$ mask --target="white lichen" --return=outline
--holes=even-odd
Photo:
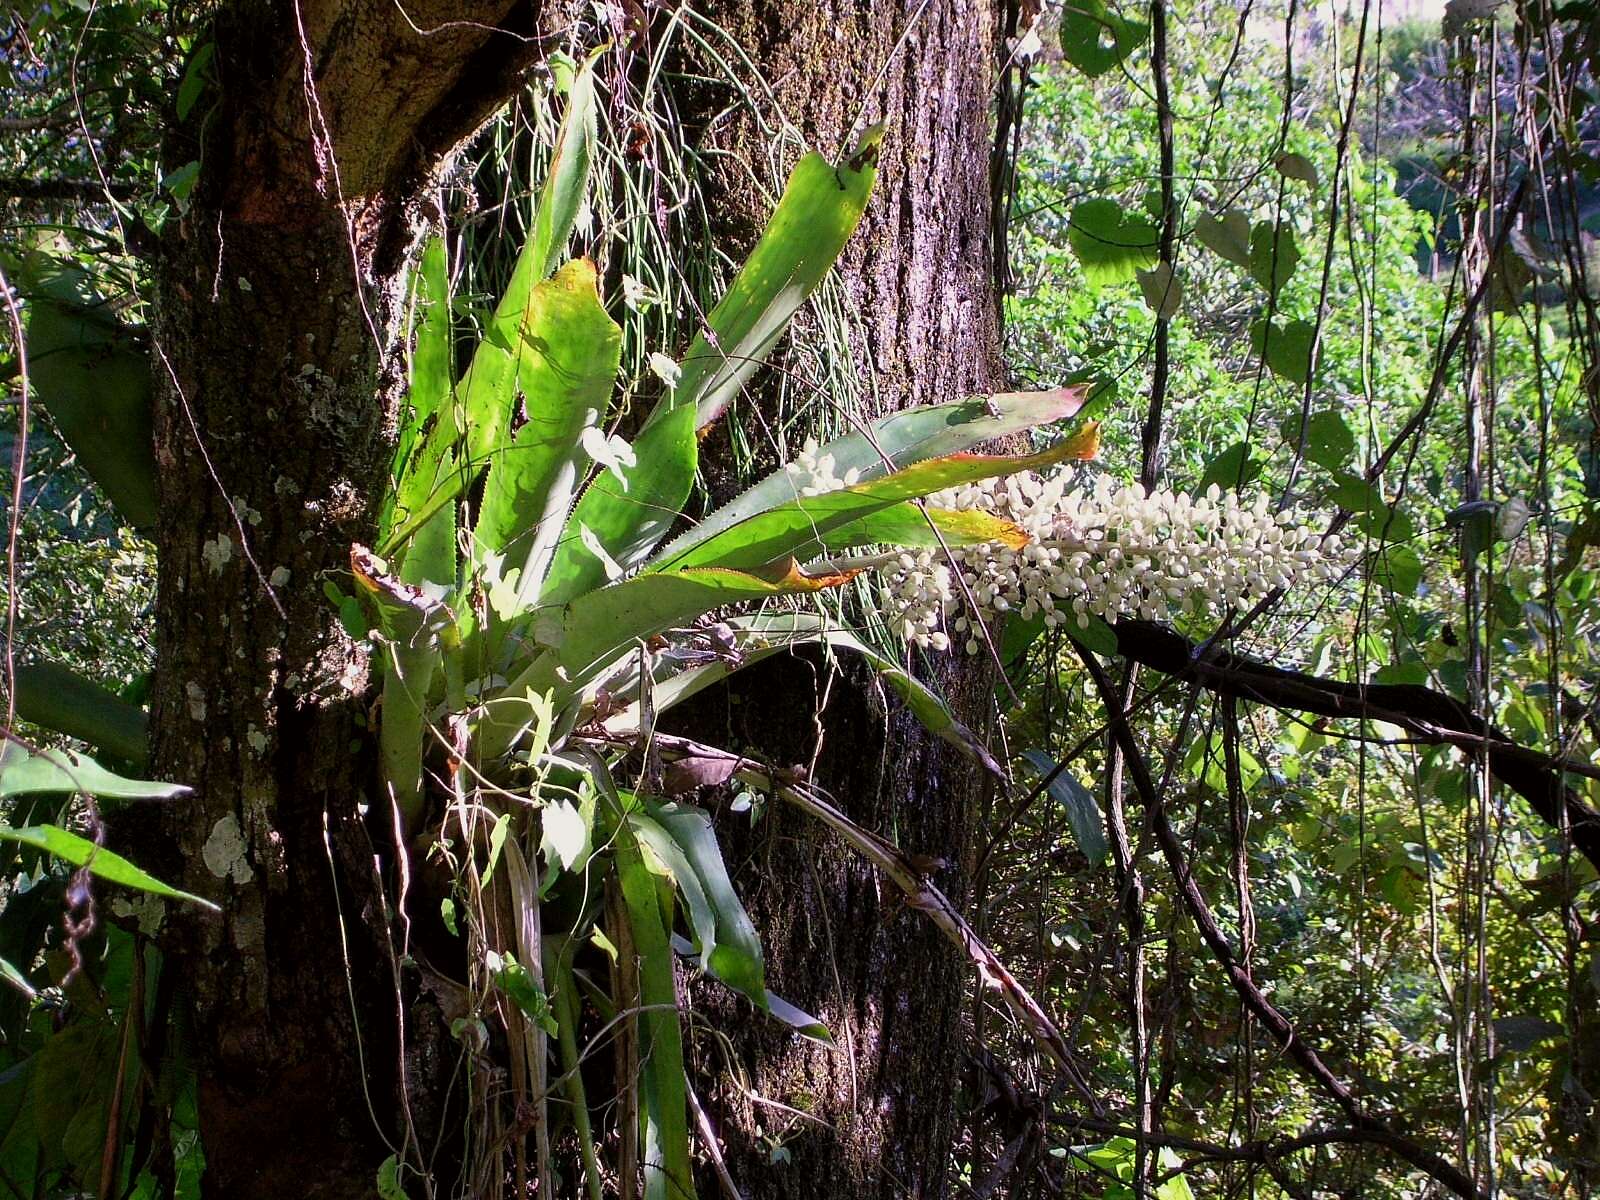
[[[220,574],[233,555],[234,543],[227,534],[218,534],[215,538],[204,542],[202,546],[202,559],[214,574]]]
[[[189,712],[192,719],[198,722],[205,722],[207,714],[206,694],[203,687],[197,681],[189,681],[185,686]]]
[[[166,905],[160,897],[143,894],[134,899],[119,897],[112,901],[112,913],[124,920],[134,920],[140,933],[149,936],[157,936],[164,920]]]
[[[269,577],[269,584],[275,588],[285,586],[291,578],[291,572],[289,568],[283,565],[279,565],[274,568]]]
[[[215,823],[202,849],[202,858],[208,870],[219,879],[230,879],[239,884],[247,883],[253,878],[254,872],[247,859],[247,844],[236,815],[229,813]]]
[[[246,740],[251,749],[258,755],[265,753],[269,743],[268,737],[252,723],[247,726]]]

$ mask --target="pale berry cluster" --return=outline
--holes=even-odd
[[[1247,606],[1273,590],[1336,578],[1351,561],[1354,548],[1309,530],[1301,513],[1272,513],[1265,495],[1248,502],[1213,485],[1202,497],[1121,485],[1103,475],[1088,489],[1072,487],[1064,473],[1048,478],[1028,473],[951,489],[928,499],[936,508],[985,510],[1021,526],[1030,541],[1019,550],[992,543],[937,552],[901,553],[886,572],[885,603],[894,626],[908,641],[934,649],[948,649],[953,638],[973,654],[980,650],[977,622],[1014,610],[1026,619],[1042,614],[1047,625],[1087,626],[1091,615],[1108,619],[1129,615],[1162,621],[1177,612],[1221,612]]]
[[[842,476],[837,473],[834,456],[831,452],[818,456],[819,446],[815,438],[808,438],[794,461],[788,464],[785,469],[799,496],[808,497],[821,495],[853,486],[861,479],[860,468],[850,468]]]

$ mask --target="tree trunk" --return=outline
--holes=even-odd
[[[127,836],[178,884],[222,903],[220,918],[173,910],[164,941],[185,998],[198,1078],[208,1197],[367,1197],[380,1161],[413,1134],[405,1105],[426,1126],[430,1074],[451,1065],[403,1042],[389,923],[380,885],[390,842],[386,807],[369,783],[372,761],[363,703],[367,667],[322,591],[347,576],[350,543],[370,541],[403,377],[397,343],[406,262],[423,222],[417,209],[448,153],[512,92],[535,53],[533,7],[500,1],[384,5],[301,0],[291,6],[238,1],[217,13],[211,71],[218,82],[168,134],[169,164],[201,164],[192,203],[161,239],[155,308],[156,448],[161,480],[157,661],[152,727],[154,769],[195,789],[192,798],[144,819]]]
[[[830,1052],[751,1016],[709,991],[696,1001],[713,1009],[711,1025],[733,1037],[731,1062],[710,1038],[699,1043],[707,1106],[721,1134],[732,1175],[751,1197],[815,1200],[948,1195],[964,1044],[961,1013],[970,973],[958,954],[839,840],[774,804],[753,828],[732,813],[718,819],[738,885],[761,930],[771,989],[825,1020],[839,1045]],[[855,327],[850,350],[863,378],[859,404],[880,412],[995,390],[1001,378],[991,253],[990,110],[996,67],[997,12],[989,4],[946,0],[892,6],[841,2],[769,4],[748,0],[720,0],[698,7],[749,56],[748,92],[774,89],[776,107],[798,126],[807,145],[833,155],[871,121],[887,125],[875,195],[839,269]],[[944,861],[936,880],[960,904],[982,782],[970,763],[924,731],[865,674],[851,670],[830,687],[821,661],[796,658],[765,663],[737,693],[706,698],[684,721],[710,740],[784,763],[809,764],[821,738],[817,779],[853,818],[917,854]],[[698,132],[712,175],[703,181],[720,248],[737,257],[749,248],[770,204],[750,182],[749,164],[763,161],[770,136],[748,117],[726,120],[732,90],[701,84],[674,98],[693,138]],[[992,706],[986,672],[939,668],[942,683],[980,731]],[[770,391],[730,413],[755,443],[774,404]],[[729,429],[709,435],[702,461],[728,448]],[[704,79],[720,72],[690,59],[684,73]]]

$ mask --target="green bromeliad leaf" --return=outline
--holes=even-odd
[[[923,461],[879,478],[816,496],[802,496],[745,519],[691,546],[651,564],[651,571],[684,570],[700,567],[750,568],[791,556],[807,559],[827,548],[829,536],[851,525],[870,533],[870,525],[860,524],[884,510],[943,489],[1004,474],[1044,467],[1069,459],[1091,457],[1098,445],[1098,428],[1092,424],[1048,450],[1029,456],[956,455]]]
[[[573,494],[590,459],[581,439],[597,426],[608,404],[620,359],[621,330],[600,305],[594,263],[579,258],[533,289],[521,331],[528,353],[519,367],[518,378],[529,418],[493,460],[487,477],[474,536],[475,555],[500,555],[521,570],[521,593],[524,600],[536,595],[566,521]]]
[[[969,546],[996,542],[1015,550],[1027,545],[1028,535],[1013,522],[979,509],[953,510],[921,506],[907,500],[831,530],[819,539],[826,550],[835,552],[871,544],[913,548]]]
[[[643,575],[586,596],[566,607],[560,631],[559,661],[573,684],[591,679],[641,640],[738,601],[821,591],[847,582],[848,574],[829,573],[812,576],[803,574],[794,560],[789,559],[758,570],[745,571],[722,568],[669,571]]]
[[[738,640],[739,656],[736,661],[721,660],[672,674],[653,685],[652,704],[657,713],[664,712],[741,670],[776,654],[789,653],[803,645],[824,645],[861,656],[900,697],[921,724],[1003,781],[1007,779],[1005,770],[971,729],[959,720],[938,695],[904,669],[900,664],[847,631],[829,629],[819,616],[809,613],[779,612],[727,618]],[[624,734],[638,731],[641,714],[636,702],[617,711],[605,721],[607,730]]]
[[[84,867],[93,875],[104,880],[165,898],[186,901],[219,912],[217,905],[196,895],[171,887],[123,858],[78,835],[53,825],[36,825],[19,828],[0,826],[0,840],[31,846],[77,867]]]
[[[34,793],[72,794],[83,793],[103,799],[158,800],[176,799],[189,793],[190,788],[178,784],[128,779],[108,771],[89,757],[66,750],[31,752],[8,740],[0,748],[0,797]]]
[[[624,571],[632,570],[649,556],[679,516],[693,486],[698,459],[694,409],[684,405],[643,430],[633,444],[635,463],[616,472],[602,472],[585,490],[568,521],[538,600],[544,604],[561,604],[608,583],[608,563],[595,552],[588,539],[604,551],[611,564]]]
[[[697,336],[683,359],[681,377],[650,419],[656,422],[674,408],[690,404],[697,409],[697,426],[703,427],[718,418],[771,351],[800,305],[818,288],[859,223],[875,179],[882,127],[875,127],[864,134],[853,151],[837,167],[813,151],[798,163],[761,239],[708,320],[709,329]]]
[[[570,233],[585,202],[596,134],[596,112],[594,65],[606,47],[595,50],[567,82],[567,106],[556,141],[555,152],[543,184],[531,234],[529,261],[541,281],[555,271],[566,249]],[[570,62],[556,69],[570,73]]]
[[[1029,429],[1073,417],[1084,407],[1089,390],[1081,385],[1047,391],[999,394],[933,406],[909,409],[878,420],[865,430],[842,437],[819,448],[818,455],[832,455],[837,473],[857,470],[865,480],[932,458],[958,453],[977,443],[1021,433]],[[736,497],[669,544],[661,558],[668,559],[683,553],[749,517],[798,498],[798,489],[794,477],[781,468]]]
[[[698,943],[703,965],[725,983],[739,991],[760,1008],[767,1006],[763,958],[758,935],[732,884],[707,813],[685,804],[646,802],[644,812],[632,814],[630,821],[638,835],[672,871]]]

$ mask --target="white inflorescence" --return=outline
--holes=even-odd
[[[815,438],[808,438],[794,461],[786,466],[786,472],[801,497],[812,497],[854,486],[860,479],[861,473],[858,468],[850,468],[842,476],[837,473],[833,453],[818,455],[819,446]]]
[[[902,552],[888,574],[884,589],[892,626],[909,641],[933,649],[948,649],[953,638],[973,654],[981,649],[977,623],[1012,610],[1029,619],[1042,613],[1047,625],[1087,626],[1091,615],[1109,619],[1127,615],[1162,621],[1176,612],[1220,612],[1250,605],[1272,590],[1333,579],[1349,564],[1352,552],[1336,537],[1313,533],[1297,512],[1272,513],[1265,495],[1248,502],[1213,485],[1203,497],[1118,485],[1102,475],[1090,489],[1071,488],[1065,474],[1047,478],[1027,473],[951,489],[928,498],[931,505],[949,509],[982,509],[1017,524],[1031,539],[1020,551],[993,543],[941,551]]]

